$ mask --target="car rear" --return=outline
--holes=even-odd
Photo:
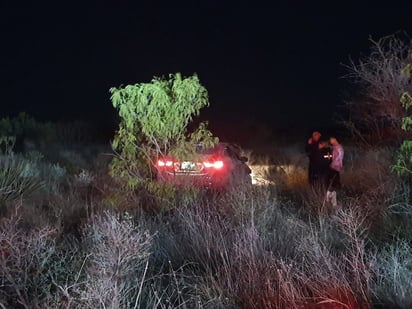
[[[217,188],[224,187],[228,180],[228,175],[230,166],[230,162],[227,159],[213,153],[211,154],[201,154],[194,160],[182,160],[180,161],[171,157],[167,157],[159,159],[156,164],[157,174],[157,178],[159,181],[170,182],[179,185],[191,185],[209,188]]]

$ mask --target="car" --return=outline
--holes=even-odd
[[[165,156],[158,159],[156,163],[156,169],[157,173],[156,178],[159,182],[163,182],[172,183],[178,185],[186,185],[212,189],[221,189],[226,190],[240,186],[245,187],[252,184],[251,169],[247,164],[248,158],[241,155],[241,148],[234,144],[221,142],[210,148],[204,148],[200,145],[196,145],[197,154],[195,160],[177,160],[170,156]]]

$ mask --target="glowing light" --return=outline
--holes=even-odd
[[[170,167],[173,165],[173,161],[167,160],[169,161],[159,160],[158,159],[157,165],[160,167],[165,167],[163,166]]]
[[[222,168],[224,164],[223,161],[218,160],[220,161],[209,162],[205,162],[203,163],[206,168],[211,168],[220,169]]]

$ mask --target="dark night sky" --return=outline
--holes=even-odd
[[[252,120],[265,122],[274,126],[311,126],[329,122],[341,101],[345,85],[341,77],[345,72],[342,63],[347,63],[350,55],[355,59],[362,53],[367,53],[370,35],[374,39],[400,31],[412,32],[412,1],[266,1],[132,1],[121,0],[105,1],[34,1],[26,2],[6,0],[0,3],[1,52],[0,63],[2,116],[25,111],[40,119],[50,120],[79,118],[110,122],[116,112],[110,104],[108,88],[124,84],[150,81],[152,77],[177,72],[190,75],[196,72],[209,93],[211,106],[202,113],[213,122],[225,119],[229,122]]]

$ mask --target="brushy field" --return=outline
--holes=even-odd
[[[285,145],[262,156],[247,151],[252,166],[267,166],[259,172],[263,182],[248,189],[239,188],[223,194],[191,189],[181,191],[153,186],[131,192],[122,191],[107,173],[108,150],[103,147],[74,143],[1,155],[0,192],[0,308],[270,308],[412,308],[412,214],[410,186],[407,180],[399,179],[388,170],[394,154],[390,148],[362,149],[346,146],[345,169],[342,175],[343,189],[338,193],[339,209],[333,209],[324,202],[324,194],[308,188],[306,177],[306,158],[300,145]]]

